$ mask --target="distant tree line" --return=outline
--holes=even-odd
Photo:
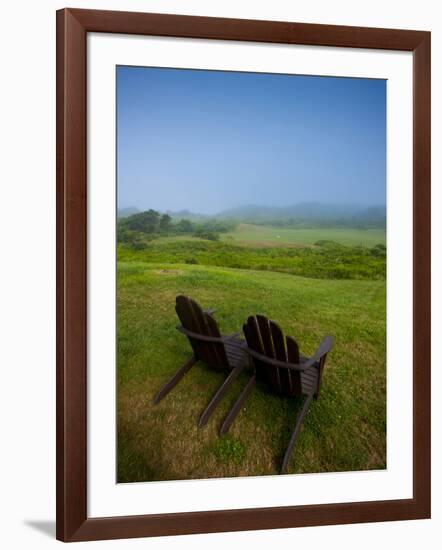
[[[117,230],[117,236],[118,242],[130,244],[136,248],[141,247],[143,243],[161,236],[187,234],[200,238],[210,240],[219,240],[219,233],[231,231],[235,228],[236,224],[234,221],[216,220],[192,221],[188,219],[183,219],[175,220],[167,213],[161,213],[153,209],[131,215],[127,217],[118,219]]]

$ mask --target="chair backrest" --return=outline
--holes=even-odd
[[[247,323],[242,326],[248,347],[270,359],[274,359],[293,364],[299,364],[299,347],[296,341],[290,337],[285,337],[283,332],[279,326],[275,322],[268,319],[262,315],[257,315],[248,317]],[[301,376],[299,371],[291,370],[284,368],[277,367],[269,362],[253,357],[254,364],[257,378],[265,381],[276,392],[282,395],[302,395]]]
[[[221,337],[217,322],[210,313],[203,311],[199,304],[189,297],[181,295],[176,297],[176,304],[175,309],[183,327],[190,331],[204,336],[217,337]],[[196,357],[209,365],[217,369],[224,369],[228,367],[228,360],[223,342],[207,342],[188,336],[189,341]]]

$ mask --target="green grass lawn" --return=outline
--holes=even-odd
[[[123,482],[277,474],[294,425],[301,401],[279,398],[260,387],[252,393],[227,436],[218,438],[219,426],[247,380],[245,375],[236,382],[205,428],[197,429],[197,419],[224,378],[222,374],[211,371],[201,363],[197,364],[159,405],[153,406],[152,399],[158,390],[188,358],[191,352],[188,341],[174,329],[178,322],[174,309],[176,294],[192,295],[204,308],[214,307],[223,333],[238,331],[249,314],[263,313],[278,322],[285,332],[298,340],[304,354],[313,354],[323,335],[332,334],[335,338],[335,346],[327,361],[320,398],[312,404],[289,466],[289,473],[349,471],[386,468],[385,280],[346,280],[305,278],[286,273],[208,265],[187,265],[177,257],[153,252],[120,250],[118,268],[118,481]],[[377,235],[372,243],[383,242]],[[164,256],[173,259],[162,263]]]
[[[299,229],[293,228],[280,228],[269,226],[240,223],[234,231],[222,235],[223,240],[245,246],[261,246],[265,247],[292,246],[300,246],[311,245],[320,240],[331,240],[344,245],[353,246],[363,246],[368,247],[386,243],[385,229],[324,228]]]

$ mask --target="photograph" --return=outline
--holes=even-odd
[[[118,65],[116,69],[117,283],[116,348],[117,356],[117,483],[379,470],[386,470],[386,267],[387,263],[386,190],[386,79],[378,79]]]

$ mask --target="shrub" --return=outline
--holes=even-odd
[[[321,240],[316,241],[314,244],[314,246],[321,246],[319,247],[326,246],[338,246],[338,243],[334,242],[335,241],[321,239]]]
[[[128,217],[120,221],[120,225],[132,231],[136,231],[144,233],[154,233],[159,230],[160,222],[160,213],[152,209],[138,213]]]
[[[220,238],[218,234],[214,232],[201,230],[197,230],[194,234],[194,237],[212,241],[219,241]]]
[[[372,255],[376,257],[380,257],[378,256],[385,257],[386,255],[386,246],[383,244],[378,244],[371,248],[370,251],[371,255]]]

